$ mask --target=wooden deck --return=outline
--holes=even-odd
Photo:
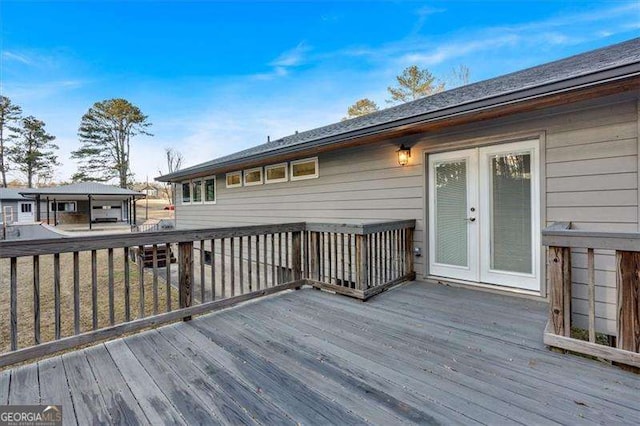
[[[265,298],[235,308],[58,356],[0,373],[0,404],[42,403],[63,405],[65,424],[115,423],[120,424],[199,424],[206,423],[249,424],[396,424],[400,423],[493,424],[538,424],[637,423],[640,416],[640,377],[593,360],[550,352],[541,342],[547,315],[545,303],[426,283],[416,282],[383,294],[365,303],[310,289],[305,289]]]

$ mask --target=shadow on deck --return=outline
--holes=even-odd
[[[65,424],[102,422],[134,424],[138,423],[321,424],[474,423],[497,424],[514,423],[537,424],[562,423],[635,423],[640,415],[640,381],[637,376],[595,361],[551,352],[541,342],[546,319],[546,303],[420,282],[416,282],[393,290],[366,303],[309,289],[271,296],[231,309],[69,353],[0,373],[0,404],[63,404]]]

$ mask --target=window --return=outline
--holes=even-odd
[[[63,212],[75,212],[76,210],[76,203],[74,202],[51,202],[51,209],[52,211]]]
[[[31,213],[32,211],[32,204],[28,203],[24,203],[26,204],[21,204],[21,213]]]
[[[182,202],[183,204],[187,204],[191,203],[191,187],[190,182],[183,182],[182,185]]]
[[[207,203],[215,203],[216,199],[215,196],[216,195],[215,190],[215,184],[216,182],[215,177],[208,177],[204,179],[204,202]]]
[[[271,165],[265,167],[265,183],[273,183],[284,182],[288,181],[288,170],[287,163],[280,163],[282,164]]]
[[[202,180],[194,180],[192,183],[192,188],[193,192],[192,197],[192,202],[195,203],[201,203],[202,201]]]
[[[238,172],[234,172],[228,173],[226,175],[226,187],[229,188],[238,187],[242,186],[241,171],[236,171]]]
[[[262,168],[258,168],[250,169],[244,171],[244,184],[247,186],[255,185],[259,185],[263,183]]]
[[[318,177],[318,161],[317,157],[293,161],[291,163],[291,181],[297,180],[310,179]]]

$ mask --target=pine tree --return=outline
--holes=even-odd
[[[54,150],[58,150],[58,146],[53,143],[55,136],[48,134],[45,129],[45,123],[32,116],[28,116],[20,121],[20,127],[15,129],[16,133],[15,143],[7,150],[9,160],[14,164],[16,169],[24,174],[27,180],[27,187],[33,188],[33,182],[36,177],[45,178],[52,178],[54,167],[59,165]]]

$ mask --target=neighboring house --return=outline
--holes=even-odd
[[[157,198],[158,196],[158,189],[152,186],[145,186],[141,191],[146,197],[153,198]]]
[[[100,222],[123,222],[135,224],[135,200],[146,197],[143,193],[100,183],[86,182],[53,187],[19,190],[20,194],[35,201],[36,206],[35,213],[35,220],[54,225],[65,224],[90,224]]]
[[[639,228],[639,162],[640,38],[626,42],[444,92],[364,116],[299,133],[166,175],[157,180],[174,183],[177,190],[176,218],[178,229],[306,221],[355,223],[415,218],[416,276],[547,297],[544,250],[540,242],[542,229],[556,221],[571,221],[576,229],[637,232]],[[615,258],[610,251],[596,252],[596,265],[606,284],[597,287],[597,330],[615,334]],[[585,254],[577,250],[574,256],[574,312],[577,324],[586,324]]]
[[[34,222],[35,218],[35,204],[33,200],[24,197],[20,192],[23,189],[17,188],[0,188],[0,223],[4,223],[6,214],[7,223],[27,223]]]

